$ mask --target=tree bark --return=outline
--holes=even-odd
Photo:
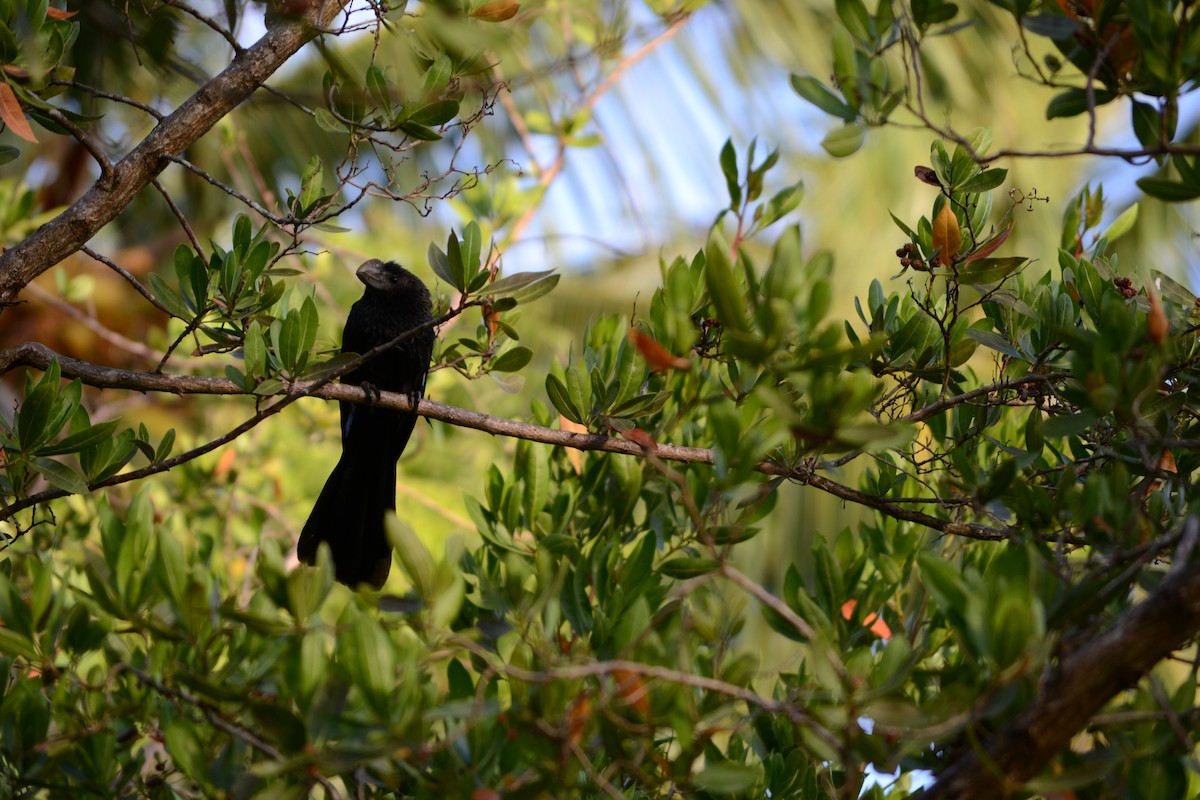
[[[85,244],[102,228],[113,219],[169,164],[165,156],[178,155],[202,137],[211,127],[244,101],[309,40],[330,25],[350,0],[326,0],[303,16],[274,24],[254,45],[240,52],[226,69],[210,80],[154,128],[148,136],[112,167],[104,170],[95,183],[65,211],[18,244],[0,254],[0,314],[16,301],[23,287]]]
[[[1137,684],[1158,662],[1187,644],[1200,630],[1200,566],[1191,558],[1200,530],[1200,518],[1188,518],[1170,573],[1143,602],[1125,611],[1111,626],[1059,660],[1045,675],[1034,702],[995,734],[983,742],[981,749],[967,753],[940,773],[935,784],[918,797],[922,800],[998,800],[1013,795],[1049,763],[1111,698]]]

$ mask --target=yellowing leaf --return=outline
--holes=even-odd
[[[1150,310],[1147,320],[1147,329],[1150,340],[1156,344],[1160,344],[1166,339],[1169,329],[1169,322],[1156,292],[1151,288],[1147,286],[1147,294],[1150,305]]]
[[[958,253],[961,245],[961,235],[956,217],[948,204],[945,204],[934,220],[932,226],[932,244],[939,252],[940,262],[944,265],[950,265]]]
[[[509,0],[498,0],[494,2],[489,2],[471,11],[470,16],[488,22],[501,22],[510,19],[517,14],[520,8],[520,3]]]
[[[38,142],[22,110],[19,102],[11,87],[6,82],[0,81],[0,118],[14,134],[21,138],[34,143]]]

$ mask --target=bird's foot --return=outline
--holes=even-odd
[[[368,382],[364,382],[359,385],[364,393],[364,399],[368,405],[372,405],[381,399],[381,391],[375,384]]]

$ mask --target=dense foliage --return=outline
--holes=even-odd
[[[1086,141],[1060,154],[1137,158],[1162,168],[1137,183],[1151,197],[1180,202],[1200,195],[1200,149],[1178,120],[1200,58],[1200,30],[1189,3],[998,3],[966,10],[939,0],[835,3],[830,78],[792,75],[795,93],[841,122],[823,142],[831,156],[848,156],[901,121],[932,133],[930,149],[897,166],[926,192],[921,212],[871,222],[874,257],[893,277],[862,281],[848,316],[834,286],[834,256],[804,243],[797,217],[837,213],[810,201],[778,150],[729,143],[705,168],[722,174],[728,194],[702,245],[659,258],[657,288],[627,315],[599,314],[565,347],[538,324],[561,279],[554,270],[505,274],[500,256],[539,208],[551,178],[518,187],[491,119],[501,103],[534,102],[505,72],[542,57],[567,59],[584,42],[600,76],[620,75],[626,20],[609,25],[598,2],[563,12],[554,2],[266,3],[267,48],[237,44],[242,4],[96,3],[77,11],[31,0],[0,11],[0,116],[10,133],[0,154],[23,171],[4,185],[0,323],[13,332],[31,292],[80,309],[124,354],[72,349],[48,336],[0,351],[0,366],[18,398],[1,418],[0,797],[798,797],[927,797],[1180,798],[1200,792],[1195,750],[1200,517],[1191,508],[1200,452],[1196,300],[1177,264],[1117,257],[1116,242],[1135,230],[1137,205],[1115,215],[1096,185],[1063,204],[1054,250],[1023,250],[1050,218],[1036,189],[1010,185],[1006,162],[1057,154],[994,148],[992,132],[943,126],[927,59],[978,18],[1005,25],[1021,72],[1051,118],[1090,118]],[[296,567],[293,535],[324,473],[303,425],[333,431],[333,412],[311,398],[364,400],[334,385],[357,361],[332,354],[350,286],[338,268],[371,239],[337,250],[335,225],[351,226],[385,203],[415,214],[446,201],[464,218],[423,252],[441,326],[430,395],[489,415],[423,402],[425,448],[400,466],[442,518],[424,527],[415,491],[389,524],[399,568],[381,594],[335,585],[329,563]],[[312,133],[315,156],[272,152],[251,80],[241,97],[178,83],[205,42],[225,43],[238,76],[289,41],[298,49],[316,36],[313,73],[272,88],[288,124]],[[67,208],[26,151],[49,138],[71,143],[98,168],[95,184]],[[108,265],[124,309],[141,304],[152,321],[131,331],[104,317],[101,282],[61,269],[52,288],[29,282],[79,250]],[[779,501],[791,483],[862,511],[823,531]],[[570,113],[536,118],[560,150],[586,146],[590,94]],[[757,575],[742,555],[769,537],[813,542],[802,556]],[[111,245],[130,259],[149,218],[174,231],[139,275],[100,252]],[[1137,149],[1108,148],[1094,133],[1104,105],[1127,110]],[[116,79],[131,51],[170,78],[155,92]],[[703,3],[648,3],[659,33],[684,25]],[[218,131],[154,109],[187,99]],[[117,419],[112,404],[142,391],[187,397],[132,405]],[[120,239],[87,241],[131,203]],[[530,70],[539,92],[567,91],[558,77]],[[87,40],[96,31],[124,31],[115,42]],[[164,30],[196,37],[168,46]]]

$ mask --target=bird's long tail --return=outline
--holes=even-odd
[[[324,541],[329,545],[337,580],[352,587],[365,583],[379,589],[387,579],[391,562],[391,548],[384,529],[384,514],[395,507],[396,462],[385,441],[348,440],[342,456],[327,480],[301,533],[297,546],[299,560],[310,565],[315,563],[319,544]]]

